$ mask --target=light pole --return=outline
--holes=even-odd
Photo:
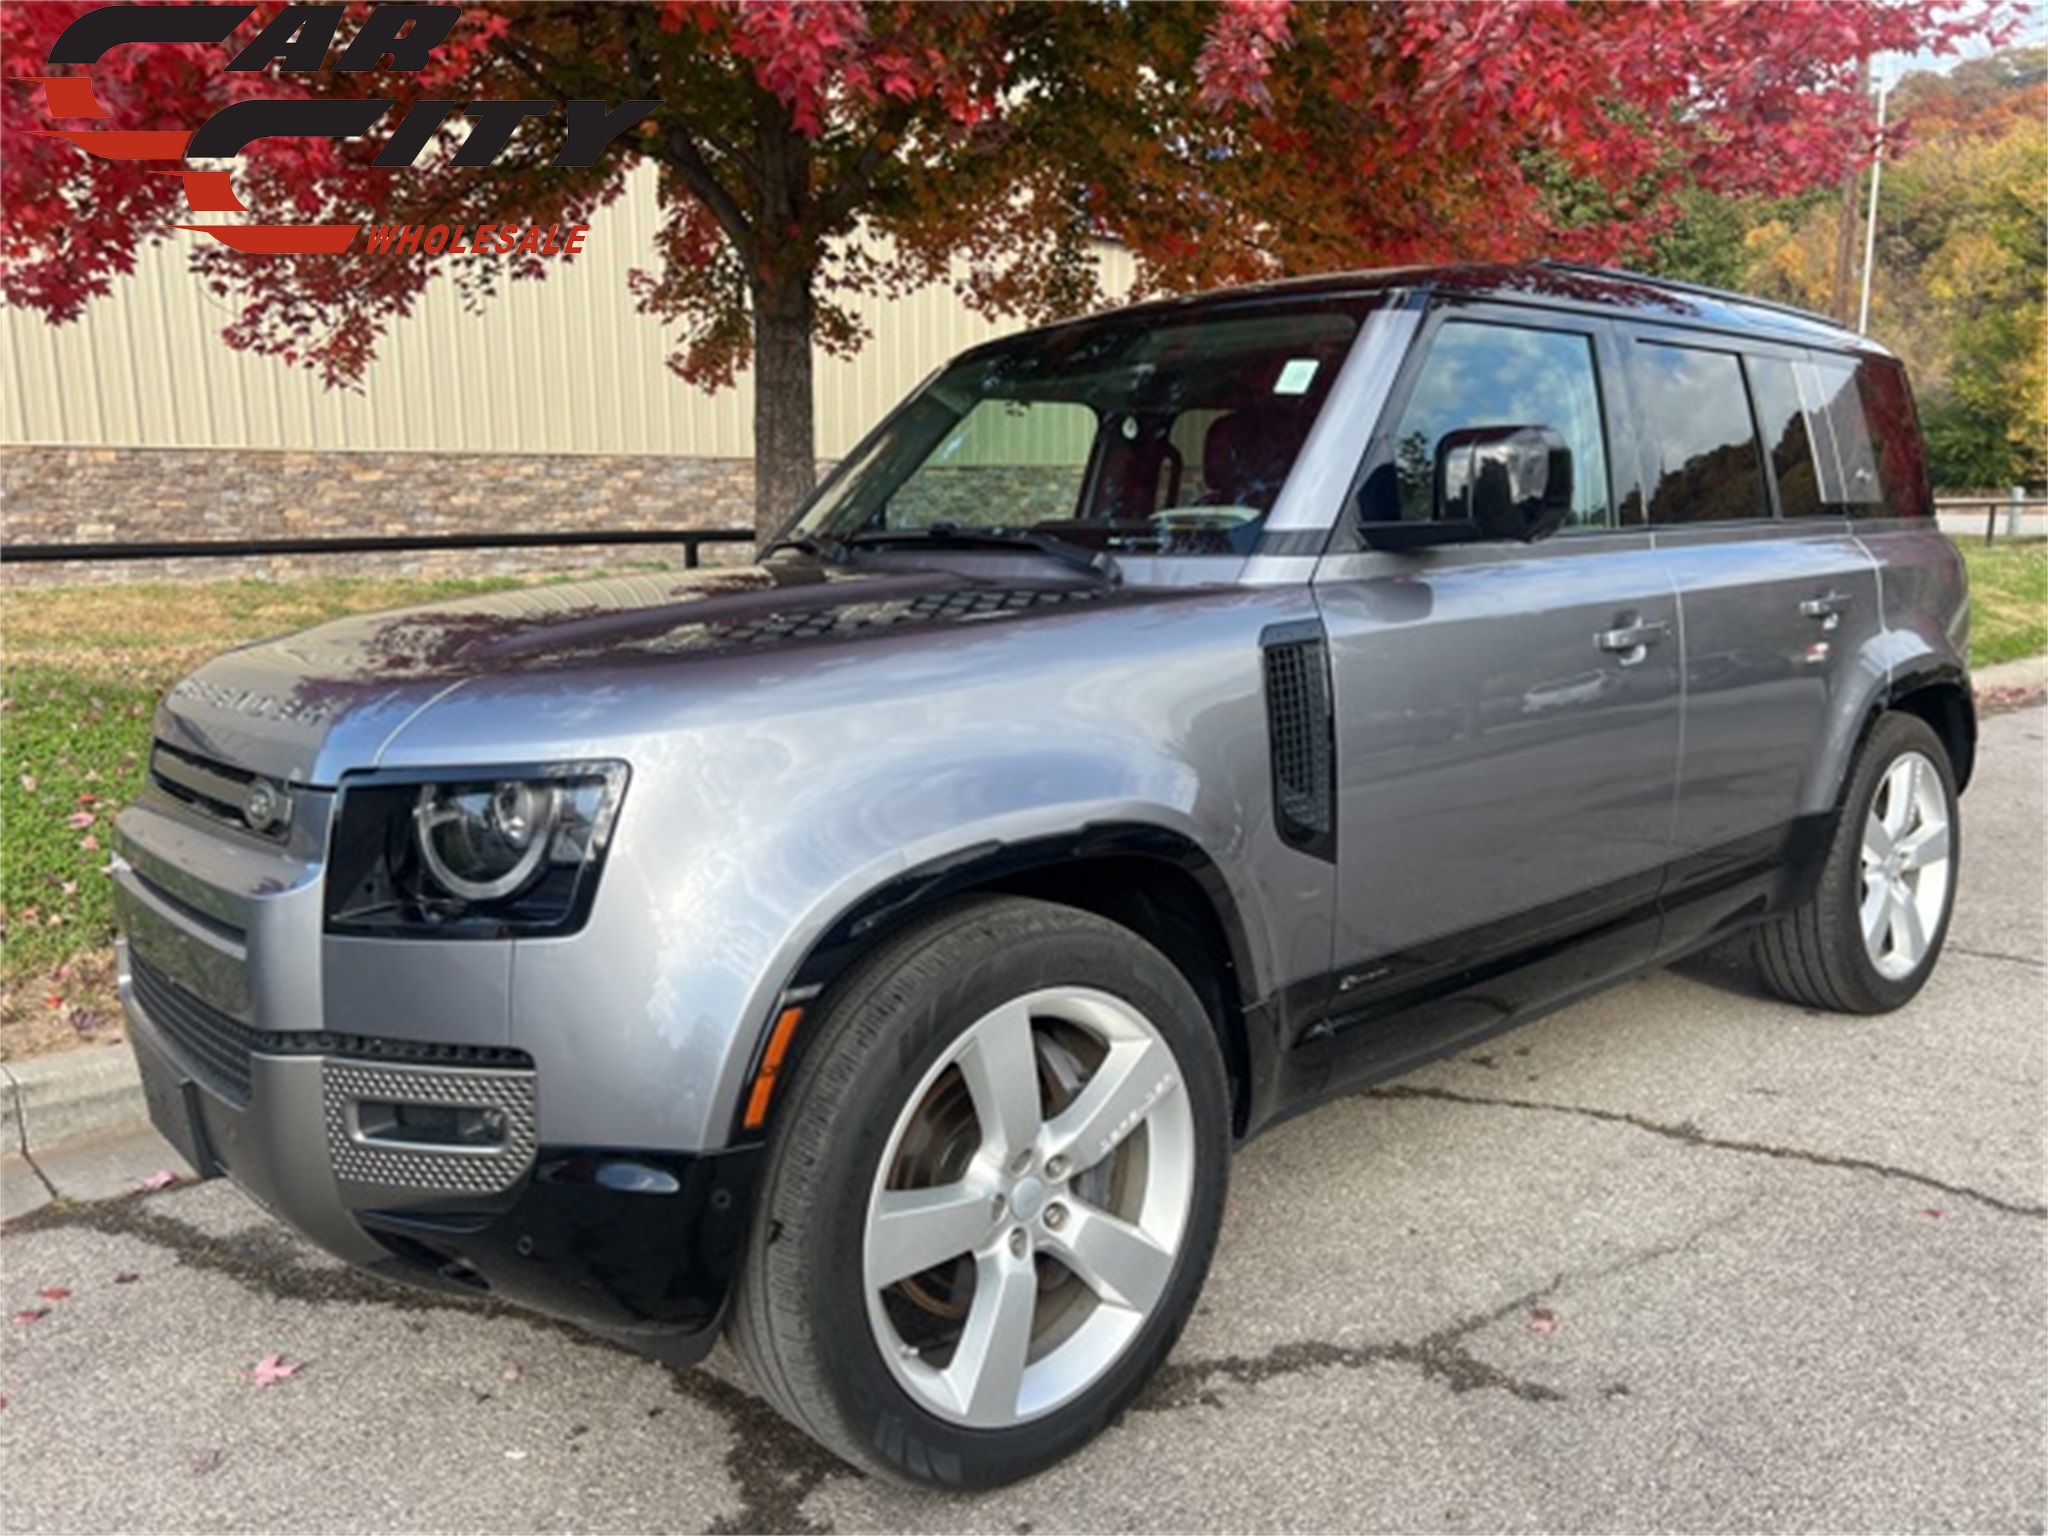
[[[1873,146],[1873,166],[1867,213],[1859,311],[1857,327],[1859,334],[1867,335],[1871,297],[1877,215],[1881,182],[1889,86],[1880,84],[1877,94],[1877,131]]]

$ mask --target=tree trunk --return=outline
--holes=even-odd
[[[769,539],[810,493],[815,484],[811,273],[797,268],[757,288],[755,296],[755,524],[758,538]]]

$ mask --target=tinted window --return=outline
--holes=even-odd
[[[1902,369],[1895,362],[1865,358],[1855,369],[1858,392],[1877,452],[1878,470],[1886,512],[1894,516],[1917,516],[1931,513],[1931,495],[1915,411]]]
[[[1396,431],[1394,471],[1399,513],[1380,507],[1377,515],[1424,522],[1433,516],[1436,451],[1450,432],[1481,427],[1548,426],[1560,433],[1573,454],[1574,508],[1566,527],[1610,525],[1606,448],[1592,338],[1581,334],[1459,321],[1445,324],[1438,332]]]
[[[1792,364],[1782,359],[1752,356],[1745,360],[1754,396],[1755,411],[1776,483],[1780,513],[1787,518],[1817,516],[1824,512],[1811,430]]]
[[[1881,508],[1883,496],[1872,440],[1855,380],[1856,366],[1846,359],[1826,357],[1816,359],[1812,370],[1819,386],[1820,418],[1826,425],[1833,453],[1822,455],[1828,471],[1824,498],[1830,510],[1838,515],[1875,515]]]
[[[1760,454],[1739,358],[1733,354],[1644,342],[1637,349],[1643,406],[1647,414],[1653,485],[1649,510],[1651,523],[1715,522],[1763,516],[1767,512]]]

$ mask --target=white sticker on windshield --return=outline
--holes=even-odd
[[[1280,374],[1273,391],[1276,395],[1302,395],[1308,391],[1318,369],[1318,361],[1314,359],[1293,359],[1286,363]]]

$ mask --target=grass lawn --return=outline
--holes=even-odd
[[[0,1022],[0,1055],[17,1059],[66,1046],[120,1038],[111,980],[111,912],[106,868],[112,817],[141,784],[156,697],[202,660],[236,644],[354,613],[523,584],[515,579],[440,581],[355,578],[275,582],[240,580],[12,590],[5,599],[5,673],[0,682]],[[2048,650],[2048,542],[1964,544],[1973,590],[1972,662],[1976,667]]]
[[[155,702],[166,688],[206,658],[237,644],[355,613],[521,584],[511,579],[438,581],[355,578],[274,582],[250,580],[13,589],[5,597],[5,675],[0,677],[0,984],[0,1054],[15,1060],[53,1048],[119,1038],[119,1015],[112,988],[110,883],[106,873],[112,818],[142,782]]]
[[[2012,541],[1987,546],[1977,539],[1959,543],[1969,570],[1972,595],[1971,666],[1982,667],[2048,651],[2048,541]]]

